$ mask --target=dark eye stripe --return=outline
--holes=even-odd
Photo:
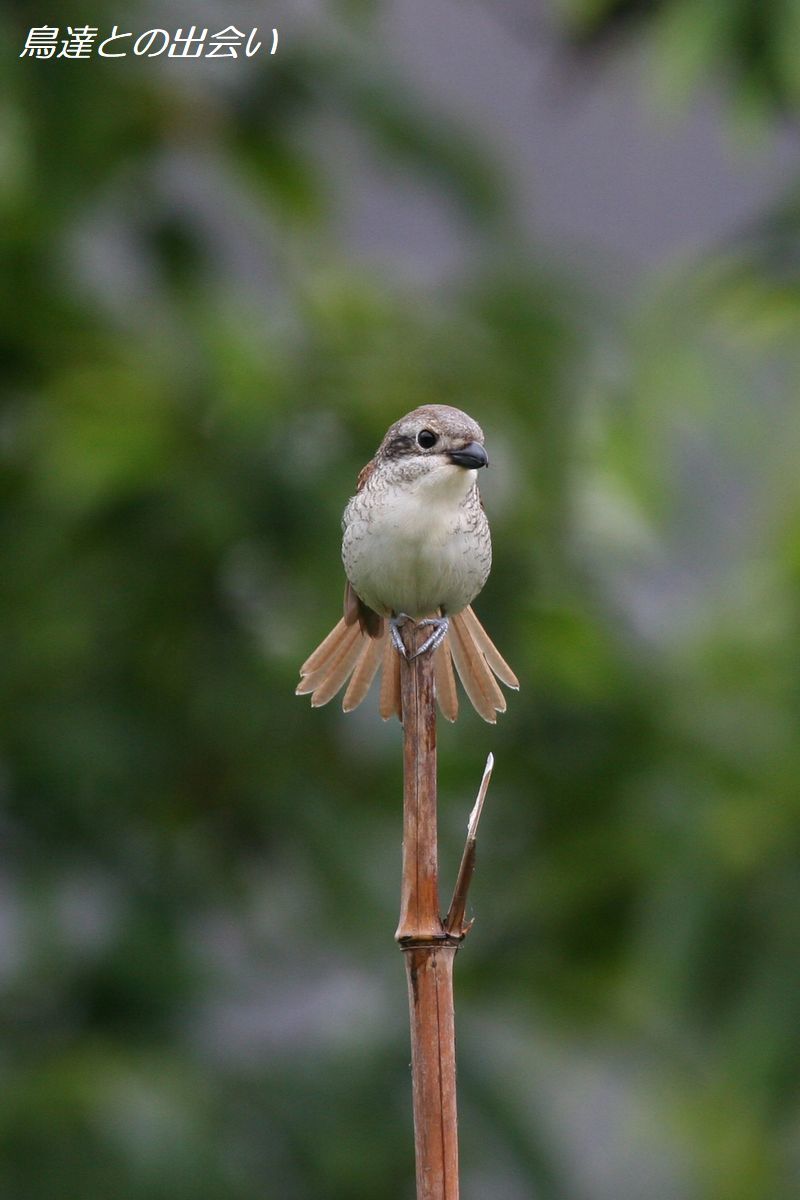
[[[386,455],[390,458],[399,458],[410,454],[416,451],[416,446],[415,441],[412,437],[405,435],[398,435],[390,442],[386,448]]]

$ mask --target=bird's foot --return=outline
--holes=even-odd
[[[433,652],[439,647],[447,635],[449,627],[449,618],[446,616],[423,619],[417,623],[421,626],[429,626],[433,627],[433,632],[416,651],[412,657],[416,657],[428,651]]]
[[[448,633],[449,625],[449,618],[445,616],[421,619],[417,624],[421,626],[433,626],[433,632],[412,655],[408,654],[400,632],[400,626],[413,619],[407,614],[399,613],[391,617],[389,621],[392,642],[397,652],[407,659],[417,657],[427,651],[435,651],[441,644]]]
[[[408,658],[407,652],[399,631],[401,626],[411,619],[406,613],[399,613],[391,617],[389,621],[391,638],[393,644],[398,653],[404,658]]]

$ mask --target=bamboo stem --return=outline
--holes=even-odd
[[[412,1057],[412,1078],[417,1200],[459,1200],[455,1039],[453,991],[453,965],[458,942],[449,940],[430,945],[408,944],[403,946],[408,985]]]
[[[428,630],[409,621],[402,628],[403,638],[409,657],[401,659],[401,694],[403,721],[404,804],[403,809],[403,854],[400,917],[395,937],[402,945],[410,938],[427,940],[441,938],[444,933],[439,913],[438,874],[436,720],[433,655],[429,653],[411,658],[425,639]]]
[[[404,952],[408,986],[411,1034],[413,1109],[416,1158],[417,1200],[459,1200],[453,971],[455,954],[470,925],[463,924],[468,890],[474,868],[477,826],[491,773],[491,755],[469,823],[466,845],[446,923],[440,918],[438,880],[436,744],[436,719],[433,656],[430,652],[412,658],[429,630],[407,621],[401,633],[409,657],[401,660],[401,684],[404,742],[404,784],[403,853],[400,918],[395,936]]]

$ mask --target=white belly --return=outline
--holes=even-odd
[[[416,618],[442,610],[454,614],[467,606],[482,587],[488,573],[490,557],[489,536],[482,510],[476,509],[481,521],[476,520],[475,506],[464,506],[465,485],[471,489],[474,473],[457,469],[443,487],[388,492],[380,496],[356,497],[348,509],[342,555],[349,580],[364,602],[379,613],[403,612]]]

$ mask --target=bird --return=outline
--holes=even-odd
[[[346,578],[343,617],[302,665],[296,695],[310,695],[314,708],[326,704],[347,684],[342,706],[347,713],[359,705],[382,667],[379,707],[381,717],[401,716],[400,659],[407,654],[399,630],[410,619],[432,630],[416,653],[432,652],[434,659],[434,684],[439,707],[447,720],[456,721],[459,705],[453,665],[474,708],[486,722],[496,723],[496,713],[506,711],[506,700],[496,680],[515,690],[520,684],[470,606],[487,581],[491,566],[491,536],[477,481],[478,471],[489,465],[482,428],[463,411],[445,404],[427,404],[413,410],[391,425],[373,457],[361,471],[342,518],[342,557]]]

